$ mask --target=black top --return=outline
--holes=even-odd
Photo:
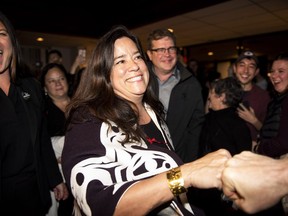
[[[154,122],[151,120],[148,124],[142,125],[141,126],[141,127],[145,132],[147,134],[146,143],[149,145],[156,145],[158,146],[167,148],[167,146],[160,131],[159,130],[156,126]]]
[[[48,128],[48,132],[51,137],[56,136],[64,136],[65,134],[65,121],[66,123],[65,113],[54,104],[52,100],[49,96],[46,96],[46,109]]]
[[[246,124],[244,120],[239,117],[234,108],[228,108],[216,111],[211,110],[207,115],[206,113],[206,119],[201,133],[200,140],[200,156],[205,154],[209,152],[217,150],[221,148],[227,149],[232,155],[242,152],[244,150],[252,150],[252,141],[249,129]]]
[[[26,135],[30,133],[29,129],[27,113],[25,111],[24,106],[20,99],[21,96],[12,83],[11,85],[8,96],[0,89],[0,101],[1,105],[0,114],[0,133],[1,155],[2,173],[1,178],[9,178],[12,176],[17,176],[20,174],[19,178],[25,178],[25,176],[30,175],[35,171],[35,167],[33,155],[32,142],[31,137]],[[15,164],[12,166],[6,166],[6,164]]]
[[[15,201],[20,199],[24,203],[34,203],[32,200],[40,196],[40,200],[41,204],[39,206],[43,211],[47,211],[51,205],[50,191],[63,181],[51,143],[47,130],[46,124],[47,124],[44,112],[43,92],[40,83],[33,78],[28,78],[19,81],[17,86],[11,83],[8,96],[0,89],[0,155],[0,184],[0,200],[1,204],[0,214],[7,211],[11,212],[10,205],[21,205]],[[34,182],[35,190],[30,190],[28,195],[23,189],[31,187],[31,182]],[[26,214],[24,209],[14,207],[13,211],[21,211],[21,213]]]

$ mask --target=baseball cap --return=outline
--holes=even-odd
[[[243,59],[247,58],[249,59],[253,59],[256,63],[258,67],[259,61],[257,57],[254,52],[250,50],[245,50],[247,51],[244,51],[240,54],[235,63],[237,64],[239,62]]]

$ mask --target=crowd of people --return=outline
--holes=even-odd
[[[73,215],[182,215],[209,216],[216,213],[223,216],[239,216],[251,214],[259,216],[274,215],[284,216],[287,211],[288,179],[288,126],[288,53],[282,53],[273,60],[268,75],[273,90],[259,88],[254,81],[259,72],[259,60],[253,51],[245,50],[233,63],[233,75],[224,78],[216,71],[210,79],[203,82],[200,72],[192,69],[198,62],[194,58],[185,66],[178,60],[178,49],[175,35],[167,29],[156,29],[147,34],[147,48],[145,53],[137,36],[122,25],[115,26],[102,36],[89,58],[77,56],[69,71],[63,65],[61,52],[52,49],[47,57],[47,63],[42,69],[39,77],[35,77],[21,56],[21,49],[10,21],[0,11],[0,99],[2,103],[0,111],[1,118],[0,143],[0,200],[3,205],[0,209],[2,215],[62,216]],[[203,97],[203,86],[207,91]]]

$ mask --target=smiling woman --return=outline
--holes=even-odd
[[[114,59],[114,65],[111,72],[110,78],[112,86],[116,94],[128,100],[130,100],[136,104],[142,103],[142,99],[148,85],[149,78],[149,74],[148,69],[144,60],[141,54],[135,45],[133,41],[128,38],[124,38],[115,41]],[[139,113],[142,117],[148,114],[144,109],[139,109],[145,112]]]
[[[134,35],[124,26],[115,26],[102,37],[93,52],[92,56],[75,94],[67,107],[68,125],[62,157],[62,162],[64,174],[81,211],[86,215],[155,215],[160,214],[171,215],[203,215],[202,211],[188,203],[186,195],[187,188],[191,186],[208,188],[213,187],[221,187],[221,182],[219,178],[225,162],[231,155],[224,150],[210,154],[196,162],[184,164],[174,151],[168,128],[163,118],[163,106],[152,89],[146,59],[138,38]],[[207,180],[202,182],[202,178]]]
[[[64,142],[65,128],[65,124],[66,120],[65,115],[66,105],[70,102],[70,98],[68,94],[69,89],[67,76],[67,72],[62,64],[54,63],[49,63],[42,69],[41,74],[40,81],[45,92],[45,111],[47,118],[47,122],[48,132],[52,142],[53,149],[57,159],[59,168],[62,173],[61,156]],[[74,199],[71,192],[68,197],[65,201],[56,201],[54,196],[55,195],[51,194],[52,204],[47,215],[45,216],[49,216],[60,215],[58,216],[72,215],[73,205]]]
[[[274,87],[273,91],[273,98],[268,107],[267,112],[267,116],[265,120],[261,129],[259,141],[254,150],[262,154],[277,158],[287,153],[288,153],[288,149],[286,140],[288,139],[288,128],[285,123],[288,119],[288,61],[288,53],[280,53],[275,59],[272,64],[269,78]]]

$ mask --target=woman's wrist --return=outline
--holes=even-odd
[[[184,186],[184,179],[183,179],[180,167],[176,167],[168,171],[166,174],[167,179],[169,188],[173,195],[176,196],[177,196],[183,193],[187,192],[187,190]]]

